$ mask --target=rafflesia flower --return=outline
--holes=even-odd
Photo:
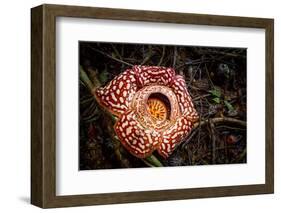
[[[176,75],[174,69],[170,68],[154,66],[133,66],[132,69],[128,69],[116,77],[105,86],[97,89],[95,92],[96,99],[100,104],[117,117],[117,121],[114,126],[115,131],[122,144],[130,153],[139,158],[145,158],[151,155],[153,151],[157,150],[160,155],[166,158],[171,154],[178,144],[179,144],[187,137],[193,126],[193,123],[198,120],[198,116],[186,87],[185,79],[180,75]]]

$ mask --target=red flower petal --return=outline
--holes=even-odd
[[[128,111],[119,118],[114,127],[115,131],[123,146],[133,155],[139,158],[145,158],[151,155],[154,150],[159,146],[161,139],[161,134],[156,131],[152,129],[147,129],[143,128],[137,120],[136,112],[132,111]]]
[[[188,92],[186,87],[186,83],[184,79],[181,75],[176,75],[170,87],[172,88],[177,97],[178,102],[182,113],[191,117],[193,121],[196,121],[198,119],[198,115],[195,108],[194,107],[191,97]]]
[[[176,145],[180,144],[188,135],[190,132],[193,126],[192,122],[188,119],[190,118],[186,116],[183,116],[179,118],[171,128],[167,130],[162,133],[163,140],[158,149],[158,153],[165,158],[166,158],[173,152],[176,147]]]
[[[141,88],[145,86],[153,84],[162,85],[167,85],[167,86],[172,82],[175,75],[175,73],[174,69],[170,68],[155,66],[134,66],[133,69],[134,72],[137,80],[138,87]]]
[[[123,113],[128,110],[128,107],[133,97],[137,90],[136,80],[134,76],[134,72],[130,69],[128,69],[125,71],[117,76],[112,80],[105,86],[97,89],[95,93],[96,98],[100,104],[106,108],[113,114],[117,116],[119,116]]]

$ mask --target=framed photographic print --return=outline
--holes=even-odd
[[[274,23],[272,19],[207,15],[118,9],[82,7],[59,5],[42,5],[31,9],[32,89],[31,203],[42,208],[153,201],[273,193],[274,189],[274,124],[274,88]]]

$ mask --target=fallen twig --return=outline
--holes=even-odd
[[[118,59],[114,57],[112,57],[112,56],[108,54],[93,47],[89,46],[90,49],[94,50],[94,51],[99,53],[112,59],[121,63],[125,64],[129,66],[133,66],[133,64],[131,64],[120,59]]]
[[[153,55],[153,52],[151,47],[149,44],[149,52],[142,62],[141,65],[143,65],[148,62]]]
[[[212,119],[209,119],[209,123],[211,135],[212,143],[212,163],[215,164],[216,162],[216,141],[214,127],[215,129],[214,122],[213,124]]]
[[[173,67],[174,69],[177,61],[177,48],[175,45],[174,49],[174,53],[173,62]]]
[[[163,48],[162,55],[158,64],[156,65],[159,66],[162,64],[165,54],[165,46],[163,46]]]
[[[198,125],[202,125],[201,126],[208,124],[209,120],[215,124],[217,123],[226,122],[236,124],[241,126],[245,126],[246,128],[246,121],[239,120],[234,118],[224,117],[220,117],[216,118],[212,118],[205,120],[197,122],[194,125],[194,129],[200,126]]]

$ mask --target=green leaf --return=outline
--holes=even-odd
[[[224,103],[226,107],[227,107],[229,111],[234,111],[234,106],[233,108],[232,104],[225,100],[224,99]]]
[[[86,87],[90,90],[92,90],[94,87],[93,83],[92,83],[87,74],[83,69],[81,65],[80,67],[79,74],[80,75],[80,79]]]
[[[102,71],[99,75],[99,79],[102,84],[106,83],[108,80],[109,74],[106,69]]]
[[[220,98],[221,96],[221,91],[219,89],[216,89],[208,91],[211,92],[209,93],[216,97]]]
[[[212,99],[215,103],[219,104],[220,102],[220,98],[216,97]]]
[[[91,113],[89,116],[82,118],[86,121],[84,122],[91,122],[95,121],[99,119],[101,115],[101,113],[98,107],[95,107],[94,111],[92,112]]]

